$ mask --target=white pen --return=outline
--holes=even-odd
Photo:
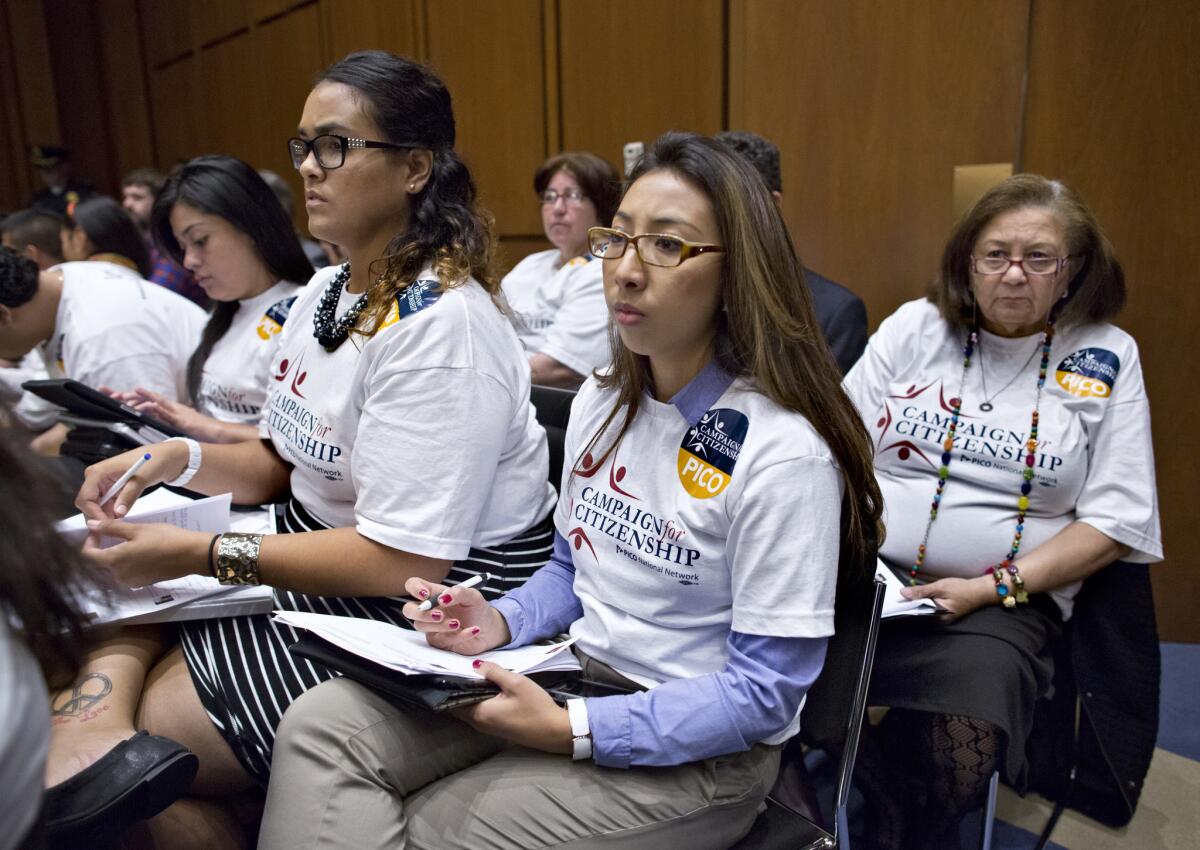
[[[100,500],[100,506],[107,504],[125,485],[151,458],[151,453],[146,453],[135,461],[129,469],[123,474],[118,479],[104,494]]]
[[[466,588],[473,587],[482,583],[489,574],[479,574],[468,579],[453,587],[456,588]],[[418,610],[423,612],[431,610],[438,606],[437,597],[431,597],[418,604]]]

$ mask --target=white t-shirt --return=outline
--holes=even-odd
[[[183,297],[139,277],[137,273],[116,264],[97,261],[64,263],[51,269],[63,274],[63,287],[53,336],[39,347],[50,378],[70,378],[95,388],[106,386],[122,391],[143,387],[173,400],[186,399],[186,363],[199,340],[207,316],[203,310]]]
[[[442,293],[429,269],[398,297],[386,322],[371,338],[352,336],[331,353],[314,338],[314,313],[338,267],[319,270],[294,303],[281,337],[259,431],[292,466],[291,492],[315,517],[332,527],[354,527],[365,536],[390,547],[433,558],[462,560],[472,546],[493,546],[512,538],[548,515],[555,493],[547,478],[548,452],[545,435],[531,406],[529,368],[513,330],[486,291],[473,280]],[[335,314],[340,317],[359,297],[343,291]]]
[[[1162,559],[1148,404],[1136,344],[1130,336],[1109,323],[1056,328],[1039,414],[1038,439],[1040,444],[1018,560],[1074,521],[1083,521],[1133,550],[1124,560],[1146,563]],[[923,535],[942,460],[943,444],[952,414],[949,402],[960,390],[965,332],[952,333],[932,303],[922,300],[907,303],[879,326],[862,358],[845,378],[845,387],[861,413],[875,444],[875,469],[882,493],[887,534],[880,555],[905,569],[912,564]],[[939,513],[931,530],[922,572],[929,577],[975,577],[1007,556],[1013,538],[1041,352],[1042,333],[1010,340],[981,330],[963,390],[964,402]],[[1069,617],[1078,581],[1053,593],[1065,617]],[[982,412],[984,371],[994,410]]]
[[[271,366],[279,344],[280,334],[292,304],[301,287],[295,283],[280,281],[269,289],[252,298],[241,301],[228,330],[214,346],[204,364],[196,407],[200,412],[224,422],[258,424],[267,394],[267,385]]]
[[[0,786],[5,789],[0,798],[0,850],[21,846],[39,811],[43,792],[44,775],[50,735],[49,704],[44,680],[36,661],[21,640],[0,619],[0,715],[5,721],[0,727]]]
[[[692,428],[677,407],[644,396],[637,416],[619,446],[599,468],[594,464],[612,440],[608,435],[582,458],[582,453],[612,407],[616,395],[588,379],[574,401],[566,437],[562,493],[555,515],[556,529],[571,544],[576,572],[574,588],[585,613],[570,629],[584,651],[645,686],[721,671],[728,659],[727,642],[730,631],[765,636],[818,637],[832,634],[838,558],[842,479],[830,450],[803,416],[780,408],[741,379],[734,381]],[[799,726],[795,722],[773,742],[792,736]],[[608,433],[614,435],[624,416],[622,412]]]
[[[515,314],[515,328],[529,355],[540,352],[584,376],[609,363],[611,356],[608,339],[608,313],[604,298],[601,261],[588,256],[574,258],[563,264],[557,248],[527,256],[503,278],[502,287],[505,298]]]

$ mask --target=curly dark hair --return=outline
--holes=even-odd
[[[387,141],[397,145],[432,151],[432,174],[420,192],[414,195],[407,229],[394,237],[381,258],[381,284],[371,288],[361,333],[370,334],[382,324],[397,293],[413,281],[426,265],[432,265],[444,289],[459,285],[471,276],[495,297],[499,290],[499,279],[494,266],[494,241],[491,216],[478,206],[476,186],[468,168],[455,151],[456,128],[450,93],[440,78],[428,68],[409,59],[383,51],[373,50],[352,53],[320,73],[314,83],[335,82],[351,87],[361,96],[364,111],[379,126]]]
[[[6,247],[0,247],[0,305],[12,308],[20,307],[32,299],[37,290],[39,270],[37,265],[33,260]]]

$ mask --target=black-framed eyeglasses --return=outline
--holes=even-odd
[[[705,253],[724,252],[725,248],[715,245],[690,242],[669,234],[646,233],[634,236],[612,228],[602,227],[593,227],[588,229],[589,245],[592,255],[603,260],[615,260],[623,256],[629,244],[633,244],[638,257],[647,264],[662,267],[676,267],[687,259]]]
[[[568,206],[577,206],[581,205],[586,196],[582,192],[577,189],[570,189],[560,192],[554,189],[546,189],[540,194],[539,198],[542,205],[546,206],[550,206],[556,203],[558,199],[562,198]]]
[[[1054,256],[1036,256],[1014,259],[1004,255],[971,257],[972,271],[977,274],[994,275],[1006,273],[1012,265],[1017,265],[1026,274],[1042,276],[1051,276],[1059,273],[1072,257],[1072,255],[1058,257]]]
[[[414,148],[410,145],[405,145],[347,137],[335,134],[324,134],[309,140],[293,137],[288,140],[288,149],[294,167],[299,170],[308,157],[310,151],[315,154],[318,165],[325,170],[337,169],[344,164],[347,151],[353,149],[375,148],[405,150]]]

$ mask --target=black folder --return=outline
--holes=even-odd
[[[289,648],[290,652],[317,665],[341,674],[379,692],[398,705],[433,711],[440,711],[481,702],[500,693],[499,687],[486,680],[436,674],[403,674],[338,647],[315,635],[307,634]],[[527,675],[548,692],[560,704],[571,698],[587,698],[631,693],[628,690],[584,678],[578,671],[546,671]]]

